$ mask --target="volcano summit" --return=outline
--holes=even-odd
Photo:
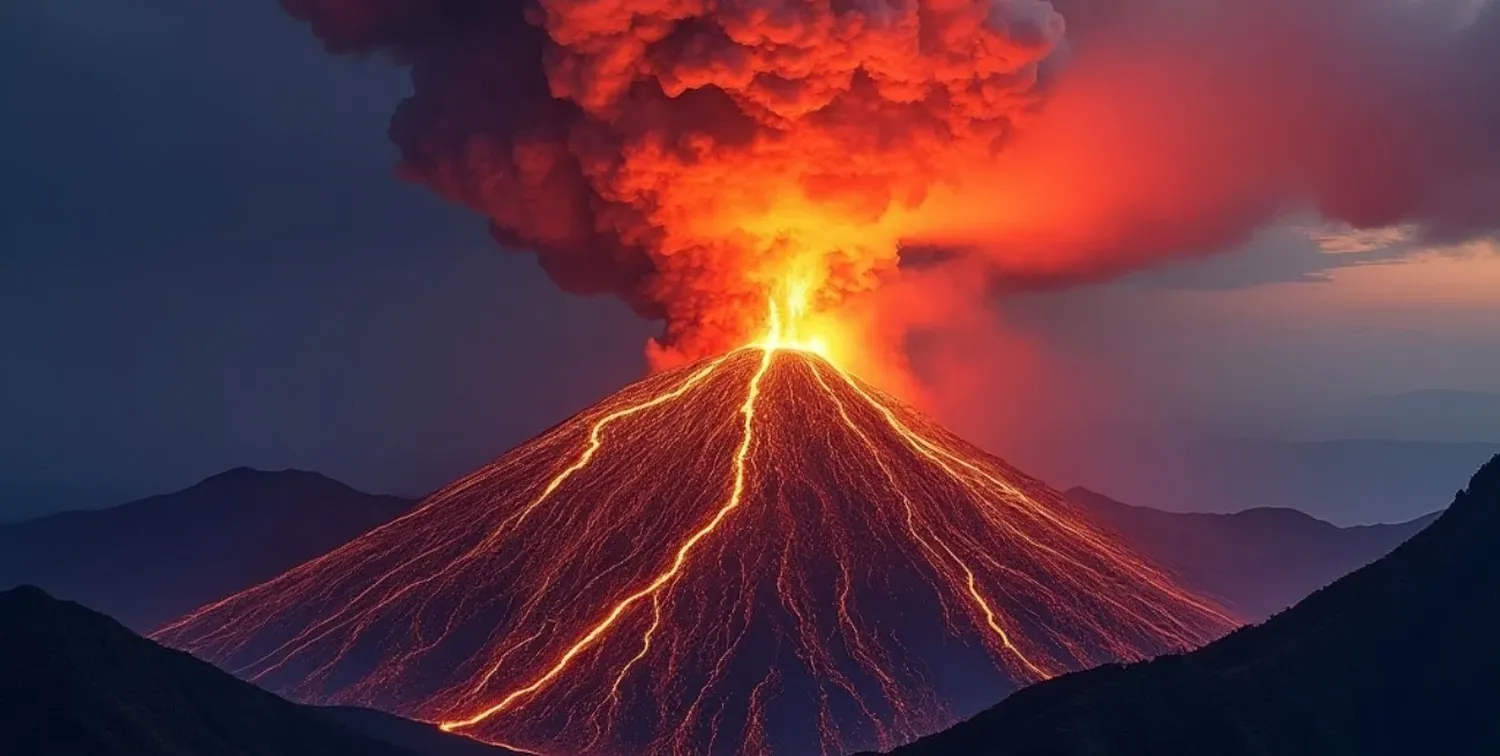
[[[157,632],[155,637],[302,701],[368,705],[415,717],[483,740],[546,754],[827,753],[893,745],[944,724],[1007,689],[1073,669],[1200,644],[1225,632],[1235,622],[1093,526],[1072,503],[810,351],[754,345],[649,378],[623,390],[433,495],[409,514],[268,582],[208,606]]]

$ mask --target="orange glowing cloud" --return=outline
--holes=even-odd
[[[765,333],[770,301],[791,288],[801,291],[804,328],[897,274],[901,219],[959,167],[987,160],[1013,132],[1024,110],[1034,106],[1037,71],[1063,33],[1062,18],[1043,0],[922,0],[918,2],[803,2],[713,3],[689,0],[539,0],[522,4],[393,0],[367,5],[338,0],[284,0],[335,51],[386,49],[412,64],[415,92],[396,113],[391,133],[403,151],[403,173],[485,213],[503,245],[534,251],[554,281],[573,292],[618,294],[644,316],[664,320],[664,333],[647,351],[658,367],[736,347]]]
[[[1157,0],[762,0],[754,3],[695,0],[282,0],[335,52],[385,51],[412,68],[414,90],[391,122],[403,174],[485,214],[502,246],[534,253],[552,279],[572,293],[616,295],[665,327],[647,350],[654,367],[665,367],[765,338],[772,305],[827,351],[858,352],[873,320],[900,321],[866,312],[919,249],[940,249],[942,258],[974,260],[973,275],[1025,284],[1103,277],[1165,259],[1228,247],[1283,211],[1311,205],[1358,228],[1413,222],[1426,235],[1464,237],[1492,230],[1500,219],[1500,156],[1491,137],[1500,124],[1491,93],[1500,73],[1500,12],[1487,10],[1457,26],[1442,14],[1381,0],[1208,0],[1187,4]],[[875,333],[888,353],[900,330]]]

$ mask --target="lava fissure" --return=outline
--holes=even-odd
[[[847,748],[890,747],[965,714],[1007,689],[1072,669],[1197,645],[1231,628],[1233,620],[1098,530],[1060,496],[964,442],[784,335],[775,309],[766,341],[631,386],[435,495],[411,513],[331,553],[165,627],[156,636],[302,701],[377,706],[490,742],[552,754],[837,753]]]

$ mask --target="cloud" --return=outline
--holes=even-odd
[[[1406,225],[1364,229],[1355,228],[1345,224],[1326,224],[1321,226],[1309,227],[1302,229],[1317,245],[1323,253],[1338,255],[1349,254],[1358,255],[1410,244],[1420,230],[1411,225]]]
[[[721,351],[757,336],[776,291],[792,282],[815,295],[813,310],[834,309],[896,275],[899,237],[892,218],[920,207],[934,186],[985,160],[1034,104],[1038,69],[1063,32],[1063,21],[1044,0],[804,2],[704,3],[669,0],[492,2],[285,0],[284,5],[336,53],[387,53],[411,65],[415,90],[393,116],[390,134],[402,151],[402,174],[487,215],[502,247],[533,252],[548,275],[566,292],[616,295],[645,317],[664,320],[664,332],[649,352],[659,365]]]
[[[1418,244],[1441,244],[1482,237],[1500,226],[1500,139],[1500,10],[1489,4],[1462,23],[1455,3],[1390,0],[1133,0],[1129,2],[1073,2],[1058,5],[1070,24],[1068,56],[1049,63],[1047,100],[981,176],[967,177],[913,233],[924,241],[980,250],[999,272],[1032,281],[1051,276],[1064,282],[1104,278],[1172,260],[1252,246],[1260,229],[1289,214],[1312,214],[1360,231],[1404,226]]]

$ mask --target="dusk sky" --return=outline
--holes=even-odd
[[[405,72],[384,61],[334,58],[270,0],[48,0],[0,5],[0,86],[21,110],[7,115],[0,151],[0,453],[0,518],[36,510],[34,502],[97,503],[175,488],[232,466],[315,469],[369,490],[416,494],[462,474],[644,373],[643,343],[655,330],[614,299],[568,296],[547,280],[531,256],[498,250],[479,217],[395,177],[386,128],[391,110],[410,88]],[[994,317],[1043,368],[1026,381],[1004,373],[1005,354],[978,357],[1006,395],[987,393],[983,380],[936,402],[938,414],[995,451],[1022,459],[1029,436],[1055,444],[1103,429],[1114,436],[1322,438],[1338,432],[1306,421],[1324,408],[1367,397],[1430,389],[1500,393],[1500,245],[1483,241],[1447,247],[1413,244],[1401,229],[1351,233],[1306,215],[1267,228],[1241,250],[1086,287],[1011,295],[994,303]],[[1457,425],[1445,440],[1490,442]],[[1091,388],[1073,394],[1059,375]]]

